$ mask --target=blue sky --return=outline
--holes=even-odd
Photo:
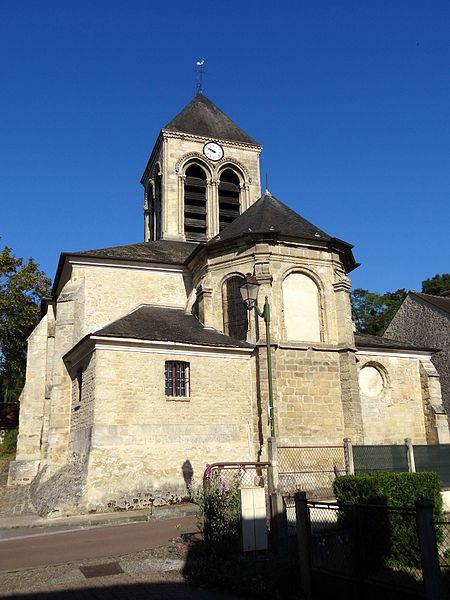
[[[262,177],[267,172],[272,193],[320,228],[355,245],[355,257],[363,265],[351,274],[354,286],[382,292],[399,288],[419,289],[423,278],[450,271],[448,235],[450,227],[450,1],[397,0],[285,1],[170,2],[98,0],[0,0],[0,227],[1,245],[10,245],[18,256],[33,256],[50,276],[54,275],[59,253],[138,242],[143,240],[142,208],[143,194],[139,181],[160,128],[179,112],[195,93],[194,63],[199,57],[206,60],[205,94],[263,146]]]

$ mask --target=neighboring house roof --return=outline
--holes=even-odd
[[[304,218],[266,191],[263,196],[207,243],[208,246],[229,241],[244,235],[251,236],[262,233],[281,236],[290,239],[302,239],[326,242],[343,254],[347,269],[350,271],[358,266],[351,251],[352,245],[331,236]]]
[[[163,131],[167,130],[196,135],[209,138],[241,142],[255,145],[259,145],[255,140],[248,135],[239,127],[212,102],[204,94],[198,94],[184,109],[163,128]]]
[[[416,297],[430,305],[441,310],[446,313],[450,314],[450,297],[444,296],[439,296],[428,294],[416,292],[411,292],[409,293],[412,298]]]
[[[434,352],[438,349],[434,348],[431,348],[420,346],[408,342],[400,341],[389,338],[366,334],[356,333],[355,336],[355,344],[357,348],[373,348],[396,349],[400,349],[413,351]]]
[[[142,340],[183,343],[201,345],[222,347],[253,348],[251,344],[233,338],[213,329],[205,328],[193,314],[187,314],[181,309],[148,305],[143,305],[134,311],[92,334],[96,336],[128,338]]]

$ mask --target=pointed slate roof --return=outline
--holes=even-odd
[[[263,196],[218,234],[212,241],[221,240],[228,240],[250,232],[278,232],[290,237],[303,238],[329,241],[332,237],[302,217],[268,192],[265,192]]]
[[[184,109],[163,128],[163,130],[174,131],[216,139],[241,142],[256,145],[260,145],[242,130],[211,101],[204,94],[198,94]]]
[[[313,240],[317,242],[324,242],[330,247],[338,251],[342,256],[346,270],[350,271],[358,266],[351,251],[353,245],[331,236],[311,223],[266,191],[263,196],[207,243],[207,247],[228,242],[244,236],[254,238],[260,235],[289,239]]]

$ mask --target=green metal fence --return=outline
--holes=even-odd
[[[403,445],[366,445],[362,446],[354,445],[353,450],[354,468],[356,474],[365,473],[373,471],[388,471],[399,472],[408,471],[407,448]]]
[[[450,445],[444,444],[446,445],[413,445],[416,471],[419,472],[428,471],[432,471],[437,473],[441,479],[442,483],[444,487],[450,487]]]

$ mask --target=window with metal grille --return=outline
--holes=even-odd
[[[165,395],[171,397],[190,397],[189,367],[189,363],[177,361],[166,361],[165,366]]]

